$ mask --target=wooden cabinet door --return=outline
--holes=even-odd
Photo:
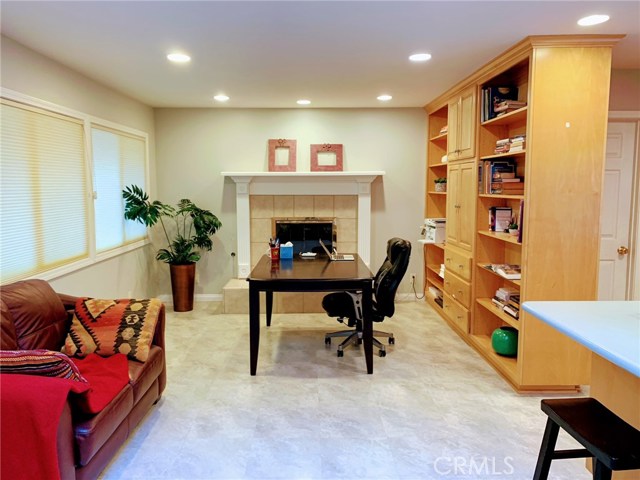
[[[448,165],[447,181],[448,189],[447,195],[446,216],[447,220],[446,225],[446,243],[456,245],[458,244],[458,192],[460,181],[460,165]]]
[[[460,102],[458,97],[448,103],[448,123],[447,146],[447,155],[448,161],[458,160],[458,141]]]
[[[448,161],[460,160],[474,157],[475,153],[476,94],[475,85],[465,91],[459,96],[448,103],[448,136],[447,153]]]
[[[475,215],[475,192],[477,188],[475,176],[476,170],[475,162],[466,162],[459,165],[459,180],[457,200],[458,208],[458,246],[467,250],[471,251],[474,232],[475,227],[474,223]]]
[[[473,158],[475,154],[475,126],[476,120],[475,111],[476,101],[475,86],[463,92],[459,101],[458,124],[458,137],[457,146],[458,150],[457,159],[462,159]]]

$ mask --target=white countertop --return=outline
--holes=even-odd
[[[523,309],[548,324],[620,367],[640,378],[640,302],[636,301],[531,301],[523,303]]]

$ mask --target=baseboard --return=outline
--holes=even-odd
[[[222,294],[197,294],[194,298],[194,302],[222,302],[224,298]],[[156,297],[160,300],[167,305],[173,305],[173,300],[171,295],[160,295]]]

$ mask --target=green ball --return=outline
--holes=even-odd
[[[518,343],[518,330],[512,327],[505,326],[497,329],[493,332],[491,339],[492,343],[492,347],[497,354],[512,357],[517,355]]]

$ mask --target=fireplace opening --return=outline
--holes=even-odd
[[[290,241],[293,245],[293,251],[294,255],[299,253],[312,252],[325,254],[319,242],[320,238],[330,251],[336,241],[336,223],[334,218],[325,218],[309,217],[307,218],[274,218],[272,231],[275,238],[278,238],[281,245]]]

